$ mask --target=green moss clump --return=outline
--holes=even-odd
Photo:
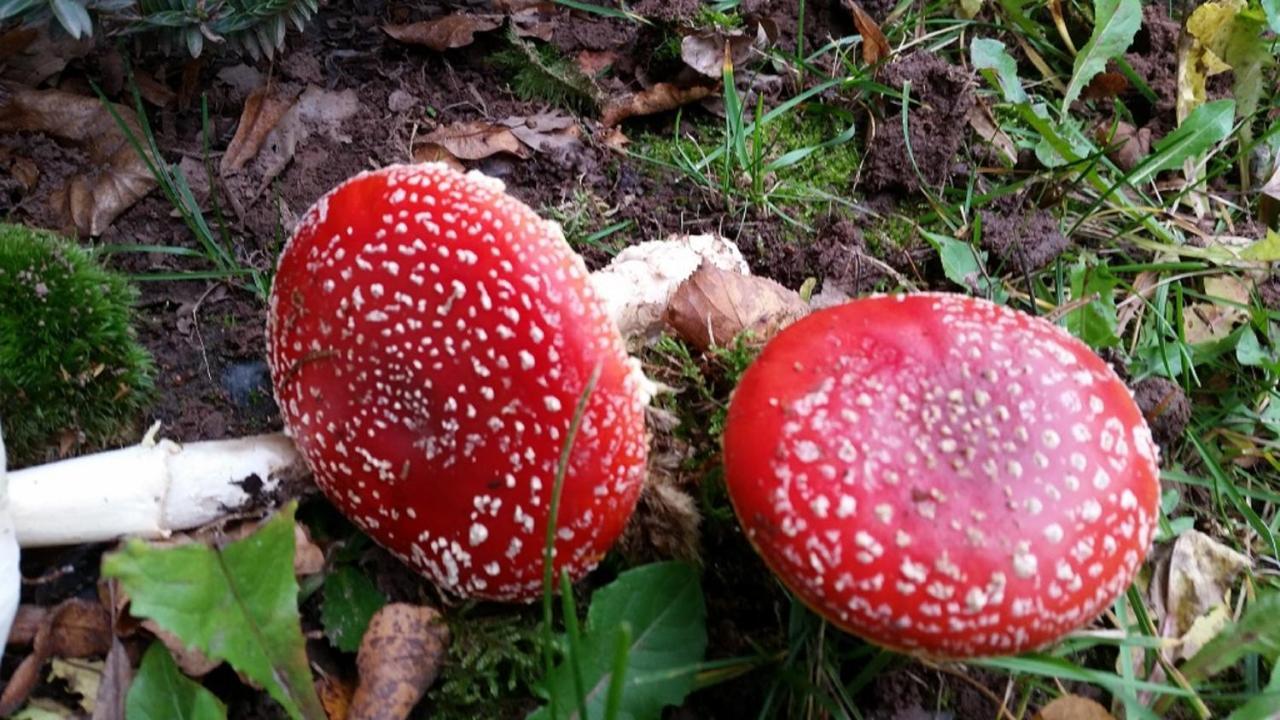
[[[90,253],[56,234],[0,222],[0,411],[11,465],[18,466],[45,460],[68,432],[88,446],[102,446],[123,439],[136,430],[138,416],[153,392],[152,358],[138,342],[130,323],[136,291],[119,275],[102,268]]]

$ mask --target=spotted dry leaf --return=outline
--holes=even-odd
[[[724,346],[744,331],[751,331],[755,342],[765,342],[782,329],[808,312],[808,307],[798,294],[770,279],[723,270],[706,262],[676,289],[669,302],[665,316],[668,324],[680,337],[703,351],[713,346]]]
[[[136,151],[110,113],[98,99],[56,90],[20,89],[0,102],[0,132],[33,131],[53,135],[76,146],[83,152],[84,164],[82,171],[70,177],[65,185],[54,193],[52,201],[68,226],[83,236],[97,236],[106,230],[114,219],[157,186],[144,158]],[[137,117],[131,109],[116,103],[113,108],[136,139],[143,137]]]
[[[260,86],[251,92],[245,103],[235,135],[229,143],[220,163],[220,173],[224,175],[239,170],[257,155],[267,136],[293,106],[300,92],[300,88],[272,84]]]
[[[705,86],[680,87],[669,83],[658,83],[648,89],[635,93],[628,94],[608,102],[603,111],[602,122],[605,127],[614,127],[629,117],[648,115],[668,111],[705,98],[712,94],[712,88]]]
[[[385,606],[372,617],[361,643],[357,658],[360,681],[351,702],[348,720],[399,720],[406,718],[439,674],[445,660],[450,640],[450,631],[440,614],[434,608],[394,602]]]
[[[442,51],[464,47],[473,43],[477,33],[495,30],[503,24],[505,16],[497,14],[470,15],[466,14],[454,14],[431,20],[401,25],[384,25],[383,29],[391,38],[404,43],[425,46],[437,51]]]

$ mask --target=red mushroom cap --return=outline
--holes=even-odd
[[[927,656],[949,658],[1011,654],[1046,644],[1094,619],[1128,586],[1149,547],[1157,520],[1159,492],[1157,449],[1127,386],[1089,348],[1050,322],[985,301],[958,295],[927,293],[862,299],[813,313],[777,335],[743,376],[731,401],[723,441],[727,488],[746,534],[769,566],[799,598],[833,624],[881,645]]]
[[[502,182],[474,173],[464,175],[441,164],[397,165],[353,177],[322,197],[300,221],[278,264],[268,318],[269,365],[285,425],[328,498],[370,536],[444,588],[461,596],[526,601],[541,592],[545,530],[556,469],[577,404],[596,366],[601,371],[573,444],[558,515],[555,572],[565,567],[576,580],[598,563],[624,527],[637,501],[645,471],[644,379],[590,284],[585,266],[556,226],[504,192]]]

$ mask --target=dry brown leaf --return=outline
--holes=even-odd
[[[333,675],[318,669],[316,674],[315,687],[321,703],[329,720],[346,720],[350,712],[350,705],[355,689],[354,684],[344,677]]]
[[[442,162],[459,171],[466,171],[465,167],[461,161],[447,150],[439,145],[433,144],[426,144],[415,147],[412,155],[414,162],[420,163],[431,162]]]
[[[126,720],[125,703],[128,691],[133,678],[133,670],[129,656],[123,644],[118,639],[113,638],[112,645],[105,662],[91,720]]]
[[[65,219],[82,236],[97,236],[107,229],[113,220],[157,185],[143,157],[136,152],[109,112],[98,99],[59,91],[22,89],[15,92],[0,102],[0,132],[27,131],[44,132],[75,144],[84,152],[87,167],[81,172],[69,178],[67,184],[54,193],[53,202]],[[114,109],[136,138],[142,138],[141,129],[133,110],[117,104]]]
[[[1221,340],[1231,334],[1237,325],[1247,319],[1247,313],[1242,309],[1203,302],[1197,302],[1186,305],[1183,312],[1183,329],[1186,343],[1193,345]]]
[[[767,47],[769,40],[764,25],[757,25],[753,34],[739,29],[733,32],[715,31],[686,35],[681,41],[681,57],[685,64],[699,73],[710,78],[722,78],[727,44],[729,61],[736,67],[748,60],[754,49]]]
[[[614,127],[604,128],[598,132],[596,136],[598,141],[606,147],[613,150],[621,150],[627,146],[631,141],[625,135],[620,128]]]
[[[861,6],[856,0],[841,0],[842,4],[852,15],[855,26],[862,38],[862,56],[865,64],[873,65],[887,58],[891,51],[887,39],[877,23]]]
[[[316,574],[323,570],[325,563],[324,553],[312,540],[309,532],[304,524],[300,522],[295,524],[295,546],[294,571],[296,576],[301,577]]]
[[[23,704],[38,682],[45,664],[52,658],[84,658],[104,655],[109,652],[114,638],[111,631],[109,613],[101,603],[77,598],[64,601],[45,614],[33,640],[31,653],[21,662],[0,696],[0,717],[6,717]]]
[[[755,342],[765,342],[783,328],[808,312],[808,307],[797,293],[768,278],[747,275],[725,270],[705,262],[675,290],[666,309],[665,321],[680,337],[703,351],[713,346],[724,346],[742,332],[751,331]]]
[[[272,83],[257,88],[251,92],[244,105],[236,132],[221,159],[219,170],[222,176],[240,170],[250,160],[256,156],[267,136],[293,106],[301,89]]]
[[[1114,98],[1129,89],[1129,82],[1125,75],[1119,72],[1109,71],[1097,74],[1085,87],[1081,93],[1081,98],[1094,100]]]
[[[979,99],[968,111],[967,118],[970,126],[978,135],[982,139],[991,144],[1009,166],[1015,165],[1018,158],[1018,151],[1013,141],[1003,130],[996,121],[991,111],[983,101]]]
[[[1035,716],[1034,720],[1115,720],[1114,716],[1110,714],[1104,706],[1090,699],[1075,695],[1064,695],[1049,703]]]
[[[384,25],[383,30],[395,40],[409,44],[422,45],[437,51],[442,51],[464,47],[474,42],[476,33],[491,31],[501,26],[504,21],[504,16],[497,14],[470,15],[464,14],[453,14],[432,20],[402,25]]]
[[[385,606],[373,616],[362,640],[357,659],[360,681],[351,702],[348,720],[400,720],[406,717],[438,676],[446,657],[450,638],[449,627],[434,608],[403,603],[393,603]]]
[[[552,111],[525,117],[509,117],[498,122],[510,130],[522,143],[538,153],[569,151],[581,146],[581,131],[574,119],[556,111]]]
[[[627,118],[664,112],[705,98],[712,94],[712,88],[704,86],[681,87],[668,83],[658,83],[648,89],[620,97],[608,102],[602,113],[602,124],[606,127],[614,127]]]
[[[32,644],[40,628],[45,622],[50,610],[42,606],[23,604],[18,607],[6,644],[22,646]]]
[[[556,26],[556,7],[553,2],[545,2],[530,3],[525,7],[509,10],[513,30],[518,37],[527,38],[535,38],[548,43],[552,40]]]
[[[38,87],[47,79],[63,71],[69,62],[88,55],[95,48],[95,42],[87,36],[75,40],[63,32],[50,32],[51,23],[43,23],[36,27],[19,27],[0,35],[0,78],[12,81],[23,87]]]
[[[1095,131],[1095,139],[1098,143],[1107,145],[1107,155],[1117,166],[1126,172],[1136,167],[1150,152],[1152,137],[1149,128],[1138,129],[1126,122],[1120,121],[1115,124],[1113,135],[1111,125],[1107,123],[1100,124]]]
[[[1160,619],[1160,631],[1164,637],[1181,638],[1189,632],[1196,620],[1224,602],[1237,577],[1250,566],[1249,558],[1196,530],[1190,530],[1181,534],[1174,543],[1169,560],[1167,590],[1163,605],[1165,617]]]
[[[609,50],[598,51],[594,50],[582,50],[576,57],[576,63],[579,70],[588,78],[596,78],[617,61],[618,55],[615,51]]]
[[[516,135],[508,127],[483,121],[465,121],[437,129],[422,138],[423,144],[433,144],[442,147],[455,157],[464,160],[474,160],[483,159],[504,152],[523,158],[529,158],[529,151]]]

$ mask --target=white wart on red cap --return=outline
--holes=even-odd
[[[1010,654],[1048,644],[1097,617],[1128,586],[1147,552],[1156,526],[1159,493],[1157,449],[1127,386],[1087,346],[1045,320],[982,300],[956,295],[927,293],[866,298],[813,313],[777,335],[743,376],[731,402],[724,437],[726,479],[733,504],[750,540],[770,567],[799,598],[837,626],[886,647],[945,659]]]
[[[302,219],[281,256],[270,302],[268,326],[269,364],[285,425],[327,496],[369,535],[444,588],[461,596],[506,600],[532,600],[541,590],[545,529],[556,468],[580,394],[598,364],[601,373],[575,438],[559,511],[555,567],[579,578],[598,563],[622,530],[637,501],[645,469],[644,380],[588,280],[587,269],[553,224],[505,193],[501,182],[473,173],[463,175],[441,164],[391,166],[351,178],[319,200]]]

